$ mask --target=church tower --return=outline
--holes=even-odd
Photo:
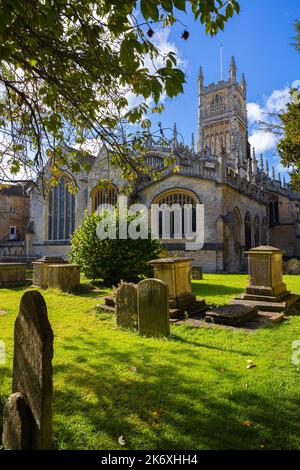
[[[224,158],[233,163],[239,160],[241,167],[242,173],[246,174],[249,164],[248,159],[250,158],[248,140],[246,98],[246,81],[243,74],[240,84],[237,80],[237,69],[234,57],[232,56],[229,73],[229,79],[226,81],[222,80],[216,83],[205,86],[202,68],[200,67],[198,78],[198,141],[197,150],[202,155],[205,149],[213,156],[217,158]]]

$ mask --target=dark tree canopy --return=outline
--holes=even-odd
[[[215,35],[234,14],[240,12],[237,0],[40,0],[0,0],[0,129],[1,133],[0,158],[0,181],[7,181],[21,170],[26,173],[27,180],[42,174],[46,161],[54,175],[58,175],[61,165],[66,164],[74,171],[78,171],[82,164],[74,153],[65,151],[71,147],[81,147],[89,140],[101,142],[112,152],[113,163],[122,169],[125,177],[130,178],[141,170],[139,151],[150,120],[144,118],[149,107],[152,112],[160,112],[162,108],[161,97],[164,92],[171,98],[182,92],[186,77],[178,66],[175,54],[171,52],[164,54],[154,45],[155,26],[165,27],[174,25],[184,12],[191,15],[203,25],[207,34]],[[129,123],[142,127],[141,139],[134,135],[125,136],[124,128]],[[131,107],[128,99],[129,92],[143,99],[140,104]],[[182,24],[182,39],[187,41],[189,33]],[[155,65],[160,55],[160,66]],[[152,97],[151,104],[145,101]]]

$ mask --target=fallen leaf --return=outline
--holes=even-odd
[[[250,427],[254,426],[254,422],[250,421],[251,420],[248,420],[241,422],[241,426],[242,425],[246,427]]]
[[[119,435],[118,442],[121,446],[125,446],[126,442],[122,434],[120,437]]]
[[[156,410],[152,412],[152,416],[157,419],[160,418],[160,414],[159,411]]]
[[[137,370],[137,367],[131,367],[131,371],[136,372],[137,372],[138,368]]]
[[[256,365],[254,364],[248,364],[246,367],[246,369],[251,369],[256,367]]]

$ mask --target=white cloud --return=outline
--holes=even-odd
[[[263,110],[260,106],[259,104],[251,102],[253,103],[247,103],[247,109],[248,119],[249,123],[254,123],[258,121],[262,120],[263,114]]]
[[[258,130],[252,133],[249,138],[249,143],[250,141],[251,146],[255,148],[257,153],[263,153],[267,151],[271,150],[276,146],[277,140],[275,136],[273,134]]]
[[[262,153],[268,151],[275,150],[279,138],[271,133],[261,130],[257,125],[259,121],[265,122],[270,124],[274,124],[278,123],[278,119],[275,115],[284,110],[287,104],[290,100],[290,87],[288,85],[282,89],[275,90],[268,96],[263,96],[261,103],[257,102],[251,102],[247,104],[248,119],[250,126],[250,130],[249,143],[255,148],[257,153]]]
[[[274,90],[272,93],[266,100],[265,108],[268,113],[277,113],[285,109],[287,104],[291,99],[290,94],[290,87],[285,87],[284,89],[278,90]]]

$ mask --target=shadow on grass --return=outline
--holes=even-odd
[[[181,336],[180,336],[173,333],[172,332],[171,339],[176,341],[177,342],[182,343],[193,346],[198,347],[214,350],[221,351],[227,353],[235,353],[244,356],[249,356],[249,352],[243,352],[239,350],[235,350],[226,348],[222,348],[214,345],[204,344],[199,342],[187,340],[187,339]],[[252,357],[253,356],[257,355],[254,353],[252,353]]]
[[[192,281],[192,290],[195,295],[203,297],[210,296],[228,296],[233,295],[231,296],[237,295],[243,293],[245,289],[243,287],[239,288],[226,285],[214,284],[203,283],[200,281],[196,283]]]
[[[211,356],[202,358],[200,347],[190,350],[188,367],[201,367],[206,378],[202,381],[182,368],[187,366],[184,354],[175,347],[167,350],[164,360],[155,360],[160,348],[159,341],[155,347],[148,347],[147,342],[140,343],[143,360],[138,360],[139,352],[125,352],[105,340],[101,347],[91,350],[89,341],[87,345],[82,338],[81,346],[70,362],[57,365],[54,370],[57,377],[63,376],[63,386],[56,390],[54,398],[55,422],[54,430],[56,446],[66,448],[100,448],[97,442],[101,441],[101,448],[119,447],[117,441],[120,434],[125,437],[127,449],[259,449],[262,445],[268,449],[292,449],[295,437],[299,432],[299,425],[297,419],[300,400],[293,397],[274,397],[272,393],[265,396],[245,389],[238,384],[242,373],[231,369],[226,371],[226,358]],[[225,381],[219,395],[214,392],[214,384]],[[88,368],[82,360],[85,352],[90,354]],[[253,423],[249,427],[242,424],[248,420]],[[137,372],[130,371],[131,366],[137,366]],[[92,402],[87,396],[93,396]]]

